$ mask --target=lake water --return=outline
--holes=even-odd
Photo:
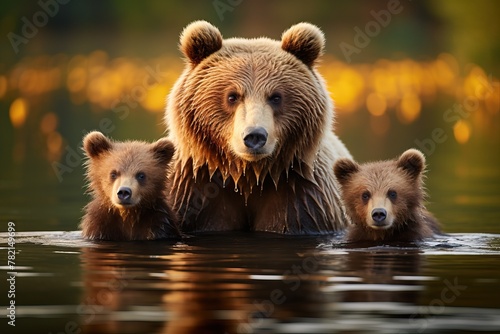
[[[392,110],[386,118],[373,118],[366,112],[339,114],[337,132],[356,158],[360,161],[395,157],[414,145],[425,151],[429,169],[426,183],[430,198],[428,208],[436,215],[449,235],[418,245],[351,246],[343,244],[340,237],[290,237],[258,233],[230,233],[195,236],[181,241],[101,243],[83,241],[77,229],[86,202],[80,146],[83,134],[102,125],[104,119],[109,133],[115,139],[156,139],[162,135],[161,114],[133,109],[125,120],[108,108],[78,102],[78,95],[70,102],[66,93],[59,92],[36,105],[33,98],[27,112],[11,112],[11,122],[20,122],[15,128],[2,118],[0,137],[0,227],[0,304],[1,308],[0,333],[377,333],[447,333],[500,332],[500,132],[498,110],[481,109],[466,120],[471,126],[466,142],[457,143],[454,125],[442,118],[455,103],[444,98],[430,108],[424,104],[421,116],[411,124],[400,124]],[[16,232],[14,248],[9,252],[7,233],[11,221]],[[10,306],[15,301],[15,327],[9,325]],[[64,173],[57,173],[53,168],[55,161],[65,165]],[[436,141],[433,134],[437,128],[444,132]],[[8,110],[10,102],[1,100],[0,107]],[[161,91],[156,101],[163,101],[165,92]],[[9,267],[9,255],[16,266]]]
[[[336,237],[285,237],[269,234],[225,234],[196,236],[180,242],[170,242],[94,243],[81,240],[80,232],[21,232],[16,235],[16,329],[7,325],[8,318],[2,319],[2,333],[296,333],[391,333],[500,332],[500,301],[498,291],[500,284],[500,234],[454,234],[419,245],[385,246],[362,248],[347,247]],[[5,245],[7,236],[4,232],[0,237],[0,244]],[[12,271],[2,265],[3,272]]]
[[[0,325],[0,333],[394,333],[447,333],[500,332],[500,276],[499,183],[498,170],[479,159],[465,159],[468,167],[460,173],[448,171],[436,163],[427,182],[432,200],[431,207],[449,235],[417,245],[382,245],[377,247],[361,245],[344,245],[340,237],[288,237],[263,233],[231,233],[200,235],[179,241],[133,242],[89,242],[82,239],[77,228],[82,208],[88,199],[83,196],[83,182],[80,171],[70,175],[61,183],[48,181],[35,172],[13,181],[2,181],[1,214],[3,231],[0,235],[0,268],[4,277],[0,284],[3,313],[11,300],[15,300],[15,328],[9,325],[10,318],[3,316]],[[8,267],[7,224],[11,221],[16,225],[15,268]],[[11,277],[11,272],[16,272],[14,288],[6,279]],[[6,296],[13,287],[15,298]],[[455,166],[452,158],[445,163]]]

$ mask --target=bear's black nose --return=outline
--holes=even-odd
[[[267,131],[262,127],[251,127],[246,129],[243,135],[243,139],[246,146],[251,149],[259,149],[263,147],[266,143],[268,135]]]
[[[385,209],[381,208],[376,208],[372,210],[372,217],[375,222],[379,223],[383,222],[386,218],[387,216],[387,212]]]
[[[117,197],[122,201],[129,201],[132,195],[132,190],[128,187],[120,187],[117,193]]]

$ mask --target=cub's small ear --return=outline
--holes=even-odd
[[[423,154],[419,150],[413,149],[409,149],[400,156],[397,161],[397,166],[405,171],[414,179],[418,178],[425,169],[425,158]]]
[[[316,26],[309,23],[299,23],[286,30],[282,35],[282,49],[294,55],[305,64],[310,67],[312,67],[317,59],[323,52],[325,45],[325,39],[321,30]]]
[[[169,163],[173,156],[175,152],[175,148],[172,142],[166,138],[162,138],[155,142],[156,143],[150,144],[152,145],[151,149],[157,159],[161,162],[166,164]]]
[[[111,140],[110,140],[100,132],[94,131],[89,133],[84,137],[83,142],[83,146],[84,150],[89,157],[93,158],[97,157],[104,152],[111,150],[113,144]]]
[[[180,48],[182,52],[189,60],[194,67],[207,57],[220,49],[221,49],[223,39],[219,30],[211,24],[205,21],[195,21],[184,28],[180,38]]]
[[[359,164],[354,161],[350,159],[344,158],[340,158],[335,162],[334,169],[334,173],[337,179],[342,186],[348,182],[351,178],[353,174],[359,172],[360,168]]]

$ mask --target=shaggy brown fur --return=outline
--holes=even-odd
[[[169,137],[176,145],[176,156],[171,176],[171,202],[183,221],[183,229],[188,231],[255,230],[294,234],[303,234],[331,232],[345,227],[339,191],[331,166],[338,157],[351,157],[348,151],[333,132],[333,105],[322,79],[314,67],[324,48],[324,36],[316,26],[305,23],[298,24],[283,33],[281,41],[266,38],[248,39],[235,38],[223,40],[219,30],[207,22],[197,21],[186,27],[181,37],[180,47],[187,60],[186,68],[169,95],[165,119],[168,127]],[[262,145],[253,146],[246,141],[256,128],[264,135]]]
[[[92,200],[85,208],[85,214],[80,225],[84,237],[93,240],[148,240],[180,236],[177,217],[166,201],[166,168],[174,153],[174,148],[171,142],[166,139],[161,139],[151,144],[137,141],[119,142],[113,142],[99,132],[91,132],[85,136],[83,145],[87,156],[87,178]]]
[[[353,224],[348,231],[347,239],[351,241],[414,241],[433,236],[434,233],[439,233],[438,221],[424,208],[425,193],[423,187],[423,175],[425,167],[425,158],[421,152],[411,148],[405,152],[396,160],[373,162],[360,165],[350,159],[339,159],[334,166],[334,172],[342,187],[343,200]]]

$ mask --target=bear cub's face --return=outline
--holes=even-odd
[[[343,200],[348,214],[355,225],[363,224],[367,227],[377,231],[387,230],[406,224],[414,213],[415,209],[420,205],[423,199],[422,176],[425,166],[425,159],[422,153],[414,149],[405,151],[397,160],[384,161],[359,164],[349,159],[340,159],[335,163],[334,171],[342,189]]]
[[[91,190],[103,200],[120,210],[126,210],[146,205],[163,196],[166,180],[166,167],[174,153],[174,148],[171,142],[165,139],[161,139],[152,144],[138,141],[124,142],[113,142],[99,132],[90,132],[84,139],[84,150],[88,156],[87,167],[89,181]]]

